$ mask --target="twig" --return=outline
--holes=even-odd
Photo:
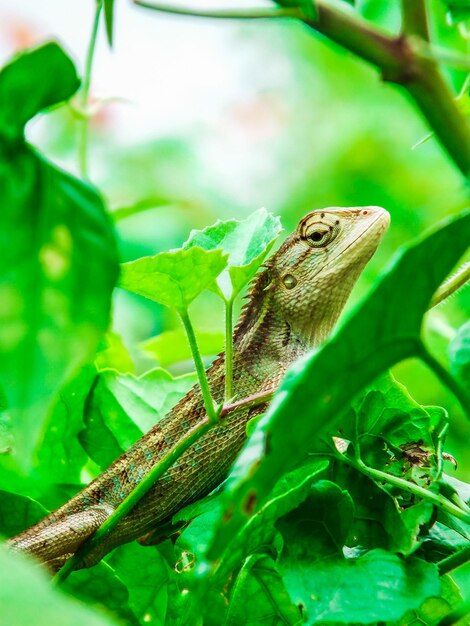
[[[402,14],[402,33],[408,35],[416,35],[426,41],[429,41],[429,34],[428,19],[425,0],[401,0]]]
[[[411,4],[421,5],[423,0],[410,0],[406,3],[407,17],[406,29],[414,28],[415,34],[410,36],[402,34],[398,37],[387,35],[351,11],[342,11],[321,0],[316,0],[315,5],[317,16],[310,19],[297,8],[238,10],[199,10],[149,2],[145,0],[134,0],[134,4],[153,10],[176,14],[210,18],[238,18],[257,19],[291,17],[301,19],[305,24],[379,69],[384,80],[402,85],[407,89],[450,157],[465,176],[470,175],[470,127],[466,118],[456,105],[453,94],[439,71],[435,61],[420,53],[419,47],[413,45],[413,40],[416,36],[416,31],[422,35],[426,35],[425,27],[422,21],[422,7],[413,11]]]
[[[215,420],[207,418],[203,420],[187,432],[174,448],[170,449],[145,476],[135,488],[121,503],[102,525],[77,551],[64,565],[54,577],[54,582],[59,584],[65,581],[73,570],[77,569],[84,561],[89,554],[94,550],[117,525],[138,503],[152,487],[181,456],[208,431],[228,415],[253,406],[264,404],[272,398],[274,391],[252,395],[223,408]]]
[[[80,109],[81,115],[78,122],[79,126],[78,135],[78,150],[79,170],[82,177],[87,179],[88,175],[88,142],[89,116],[87,113],[89,94],[91,82],[92,68],[97,38],[100,17],[103,5],[103,0],[97,0],[91,35],[86,58],[82,86],[79,94],[80,100]]]
[[[466,563],[470,560],[470,546],[468,546],[438,562],[438,567],[440,576],[444,575]]]

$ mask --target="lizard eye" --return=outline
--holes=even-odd
[[[305,233],[305,238],[308,244],[312,247],[324,247],[333,239],[335,234],[333,230],[326,226],[318,223],[312,225]]]

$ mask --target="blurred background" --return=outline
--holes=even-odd
[[[165,15],[134,6],[127,0],[116,0],[114,48],[109,49],[102,24],[99,34],[92,77],[91,96],[95,112],[90,124],[90,178],[104,196],[115,217],[123,262],[181,245],[192,228],[201,228],[220,218],[241,218],[262,206],[280,217],[288,233],[303,214],[314,208],[330,206],[382,205],[390,211],[393,223],[382,246],[366,270],[348,306],[353,306],[370,288],[398,247],[468,204],[469,189],[433,137],[420,144],[430,130],[402,90],[380,81],[377,71],[300,24],[290,21],[216,21]],[[76,2],[57,0],[0,0],[0,60],[4,63],[14,52],[53,38],[67,49],[82,72],[93,19],[95,0]],[[170,311],[139,297],[116,290],[113,326],[132,355],[137,374],[158,361],[178,373],[187,366],[141,350],[141,342],[179,326]],[[419,362],[404,362],[393,371],[420,403],[445,406],[451,414],[452,425],[446,449],[460,462],[455,476],[470,481],[470,461],[464,447],[470,435],[470,429],[454,397]],[[69,107],[62,107],[34,121],[28,128],[28,139],[54,161],[70,171],[77,172],[76,120]],[[446,364],[449,341],[470,313],[469,290],[427,315],[425,333],[434,354]],[[206,294],[193,305],[192,312],[197,329],[217,334],[205,352],[213,353],[222,348],[223,309],[214,295]],[[394,2],[358,1],[360,11],[388,31],[397,31],[399,24]],[[456,42],[455,28],[446,24],[444,6],[437,0],[431,3],[437,16],[432,30],[440,43]],[[447,76],[458,93],[466,75],[455,70]],[[469,43],[459,34],[457,45],[463,50]]]

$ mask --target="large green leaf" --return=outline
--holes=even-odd
[[[93,611],[76,600],[68,597],[50,585],[50,580],[46,572],[39,569],[37,565],[23,557],[11,554],[0,545],[0,602],[2,623],[17,626],[49,626],[53,624],[67,624],[67,626],[112,626],[118,623],[107,616]]]
[[[47,108],[70,98],[78,89],[80,82],[72,61],[56,43],[51,42],[28,52],[23,52],[14,57],[0,72],[0,132],[5,148],[7,143],[22,143],[24,128],[27,122],[40,112]]]
[[[138,377],[128,374],[121,374],[113,370],[102,371],[87,405],[85,416],[85,428],[80,434],[80,440],[91,458],[104,469],[171,410],[174,406],[196,382],[196,374],[189,374],[175,378],[162,368],[156,368]]]
[[[318,481],[328,466],[328,461],[312,461],[285,475],[276,484],[267,501],[257,514],[251,518],[230,544],[229,549],[225,551],[221,558],[217,569],[216,580],[221,581],[222,587],[231,571],[249,555],[254,553],[271,542],[276,532],[275,522],[297,506],[309,496],[313,482]],[[188,528],[182,534],[179,543],[187,537]],[[206,523],[205,528],[211,529],[211,525]],[[207,522],[207,515],[205,520],[200,520]]]
[[[238,575],[231,595],[227,617],[223,626],[250,626],[270,624],[296,625],[303,621],[298,607],[293,604],[272,558],[261,554],[256,554],[247,559]]]
[[[185,311],[189,305],[201,292],[210,287],[226,265],[226,258],[220,250],[206,251],[199,247],[185,249],[178,249],[138,259],[134,261],[122,264],[120,286],[164,305],[175,309],[180,313]]]
[[[2,210],[0,216],[0,243],[3,259],[0,275],[0,377],[13,418],[13,430],[18,458],[27,466],[41,433],[47,411],[60,387],[94,351],[108,324],[111,293],[117,277],[117,255],[113,231],[100,198],[93,189],[51,165],[23,141],[24,124],[39,111],[72,96],[79,84],[71,59],[55,44],[48,44],[18,57],[0,72],[0,132],[2,139],[0,154],[0,188],[2,192]]]
[[[467,211],[443,225],[436,231],[412,245],[405,247],[365,302],[354,310],[347,321],[322,348],[306,356],[291,369],[265,416],[261,419],[238,459],[227,482],[226,493],[227,508],[218,529],[210,554],[210,558],[218,558],[231,538],[253,513],[262,506],[268,493],[280,475],[304,458],[316,441],[327,433],[335,434],[335,424],[355,395],[381,373],[399,360],[421,353],[420,331],[422,319],[433,293],[465,251],[470,239],[470,212]]]
[[[202,230],[193,230],[183,247],[188,248],[198,246],[206,250],[222,249],[228,256],[228,266],[218,279],[217,283],[225,299],[233,299],[252,278],[267,255],[282,229],[279,219],[261,208],[246,219],[241,221],[233,219],[225,221],[220,221]]]
[[[140,348],[146,352],[150,353],[158,360],[159,364],[163,367],[192,358],[190,346],[186,335],[182,328],[164,332],[141,343]],[[209,332],[201,332],[196,332],[197,343],[202,356],[212,356],[216,355],[223,350],[224,338],[223,333]]]
[[[342,549],[352,521],[353,508],[348,494],[332,483],[324,481],[313,486],[310,498],[276,524],[284,539],[284,547],[279,566],[286,587],[295,604],[302,606],[309,625],[320,621],[329,622],[366,624],[399,619],[405,612],[420,607],[424,600],[440,593],[439,575],[436,566],[414,558],[405,560],[383,550],[373,550],[358,558],[344,558]]]

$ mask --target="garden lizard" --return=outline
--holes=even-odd
[[[265,264],[253,281],[239,321],[234,332],[234,377],[235,401],[262,391],[275,390],[288,367],[302,355],[325,340],[331,331],[357,279],[376,249],[389,223],[389,213],[380,207],[334,208],[309,212],[280,248]],[[85,540],[92,535],[158,460],[206,415],[200,389],[197,383],[170,412],[98,477],[69,501],[35,525],[7,541],[12,549],[33,555],[55,569],[74,553]],[[83,566],[93,565],[114,547],[137,538],[168,522],[179,509],[209,493],[224,479],[244,443],[246,421],[266,409],[266,404],[229,414],[204,435],[181,456],[135,507],[85,560]],[[215,402],[222,402],[224,391],[224,355],[220,354],[206,373]]]

